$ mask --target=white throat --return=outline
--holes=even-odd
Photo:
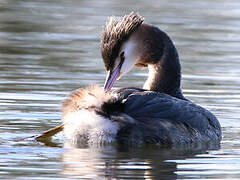
[[[134,66],[138,61],[140,57],[140,54],[137,47],[137,42],[133,40],[130,39],[123,44],[121,49],[120,52],[124,52],[125,59],[122,65],[121,69],[121,73],[120,77],[125,74],[129,72]],[[119,64],[118,62],[115,66]],[[120,59],[117,61],[120,62]]]
[[[148,71],[149,69],[148,76],[148,77],[145,83],[144,84],[143,89],[150,90],[151,88],[151,84],[156,81],[156,74],[158,73],[159,69],[160,68],[153,65],[148,65]]]

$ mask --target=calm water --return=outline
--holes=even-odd
[[[0,0],[0,163],[0,179],[104,179],[130,179],[240,179],[240,50],[240,2],[236,0],[204,0],[200,2],[184,0],[160,1],[128,1],[84,0],[80,1],[66,0]],[[146,21],[158,26],[172,37],[179,51],[183,70],[183,78],[182,85],[185,96],[213,112],[219,118],[223,132],[223,138],[220,148],[212,147],[201,147],[183,148],[167,150],[155,147],[129,148],[110,146],[99,148],[86,148],[78,149],[64,148],[64,140],[61,134],[55,137],[52,144],[43,144],[32,139],[16,141],[16,139],[34,135],[60,124],[60,105],[65,96],[73,90],[91,84],[103,85],[105,74],[104,66],[100,57],[99,43],[102,26],[110,15],[121,16],[133,10],[137,11],[145,17]],[[134,70],[116,84],[116,87],[131,86],[141,87],[148,72],[140,70]]]

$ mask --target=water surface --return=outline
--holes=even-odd
[[[136,179],[240,179],[240,169],[240,73],[240,38],[239,34],[240,24],[240,2],[236,0],[225,1],[221,0],[204,0],[199,2],[185,0],[161,1],[99,1],[95,0],[85,1],[61,0],[0,0],[0,7],[0,168],[0,179],[99,179],[106,178],[127,179],[131,178]],[[222,126],[223,138],[220,148],[214,146],[183,148],[167,150],[155,147],[127,148],[112,146],[97,148],[64,148],[64,140],[61,134],[53,139],[53,144],[44,144],[31,139],[18,141],[16,139],[34,135],[60,124],[61,112],[60,114],[61,103],[68,93],[78,88],[93,84],[103,85],[105,77],[105,70],[100,54],[100,37],[102,28],[108,16],[112,15],[121,16],[134,10],[144,16],[146,21],[159,27],[170,35],[177,47],[181,59],[183,76],[182,81],[183,91],[186,97],[206,108],[217,116]],[[138,87],[142,86],[147,74],[145,70],[135,69],[117,83],[116,87],[134,86]]]

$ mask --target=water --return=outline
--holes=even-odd
[[[0,168],[0,179],[115,179],[144,179],[240,179],[240,95],[240,55],[239,51],[240,43],[239,31],[240,27],[240,2],[236,0],[223,1],[217,0],[189,1],[185,0],[161,1],[99,1],[95,0],[85,1],[61,0],[0,0],[0,7]],[[183,79],[182,84],[184,95],[190,99],[213,112],[219,119],[222,127],[223,137],[220,148],[212,147],[199,147],[172,149],[162,149],[152,146],[135,149],[112,146],[108,146],[100,148],[87,148],[75,149],[64,148],[64,140],[61,134],[55,137],[52,143],[44,144],[31,139],[16,141],[16,139],[34,135],[60,124],[61,113],[60,112],[61,102],[72,90],[91,84],[103,85],[105,77],[105,69],[100,55],[99,44],[102,27],[109,15],[121,16],[132,11],[136,11],[145,17],[146,21],[158,26],[169,34],[178,48],[182,64]],[[135,69],[117,83],[115,87],[132,86],[141,87],[147,75],[146,71]]]

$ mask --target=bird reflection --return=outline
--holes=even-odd
[[[195,144],[195,145],[190,147],[168,148],[164,149],[153,145],[146,146],[143,148],[131,148],[124,146],[112,146],[80,148],[74,148],[66,147],[67,151],[63,154],[62,159],[64,165],[63,170],[61,173],[68,178],[93,179],[136,179],[140,178],[151,179],[176,179],[179,177],[176,172],[178,171],[177,166],[176,160],[181,159],[192,158],[198,154],[202,154],[207,153],[207,150],[212,149],[217,149],[220,147],[215,144],[204,146]]]

